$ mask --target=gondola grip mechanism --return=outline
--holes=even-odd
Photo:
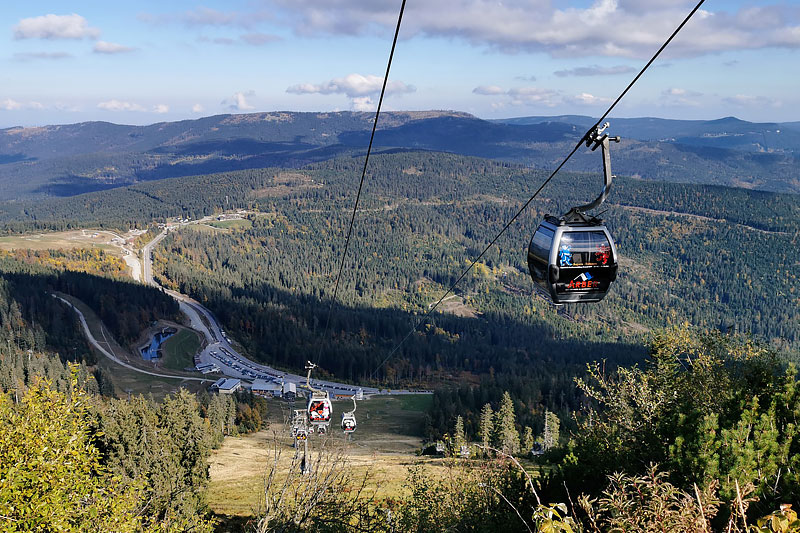
[[[601,205],[604,201],[610,191],[612,183],[614,177],[611,172],[610,155],[610,142],[620,142],[620,136],[611,137],[603,132],[611,125],[607,122],[601,127],[596,127],[587,134],[585,144],[593,151],[601,147],[603,162],[604,186],[599,196],[591,203],[573,208],[565,217],[572,218],[578,213],[582,214]]]

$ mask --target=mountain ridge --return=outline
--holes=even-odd
[[[251,168],[279,166],[294,168],[333,158],[364,154],[375,114],[364,112],[278,112],[227,114],[140,126],[93,122],[0,130],[0,201],[57,196],[66,196],[158,179]],[[612,120],[611,134],[623,136],[623,143],[614,147],[614,168],[618,172],[651,180],[720,184],[780,192],[800,192],[800,125],[771,123],[750,123],[731,116],[709,121],[686,121],[648,117]],[[427,150],[488,158],[545,169],[553,169],[595,119],[578,115],[527,117],[488,121],[460,111],[394,111],[382,113],[373,148]],[[593,154],[579,151],[570,163],[571,169],[596,172],[600,168]]]

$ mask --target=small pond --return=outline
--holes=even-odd
[[[161,346],[164,341],[175,334],[178,331],[174,328],[165,328],[160,331],[155,333],[152,337],[150,343],[140,348],[142,358],[149,361],[150,360],[156,359],[161,357]]]

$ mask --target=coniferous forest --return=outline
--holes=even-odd
[[[655,522],[672,531],[794,531],[790,529],[752,529],[762,516],[791,524],[791,509],[777,509],[800,498],[797,427],[800,405],[794,366],[800,347],[796,266],[800,233],[800,201],[797,196],[697,185],[617,179],[603,216],[616,240],[621,259],[619,278],[602,304],[556,309],[533,292],[525,256],[530,235],[545,213],[558,214],[597,195],[600,178],[592,174],[565,174],[558,177],[460,283],[452,296],[395,351],[391,352],[547,175],[509,164],[447,154],[402,151],[373,158],[328,331],[325,326],[352,203],[352,185],[364,160],[347,157],[292,170],[258,169],[160,181],[40,203],[24,213],[5,211],[5,233],[86,227],[147,228],[173,218],[193,218],[242,209],[242,220],[235,224],[191,224],[173,230],[152,253],[158,282],[193,297],[211,309],[249,357],[293,372],[318,355],[322,376],[387,388],[433,388],[435,392],[424,433],[428,440],[446,439],[454,456],[465,442],[483,442],[470,459],[448,462],[450,483],[412,471],[407,501],[349,501],[351,515],[336,515],[350,489],[327,492],[329,514],[308,515],[301,524],[276,510],[272,525],[281,531],[519,531],[524,524],[542,531],[646,531]],[[109,387],[69,310],[53,303],[53,292],[75,296],[94,310],[117,338],[130,343],[152,320],[181,320],[176,302],[162,291],[126,280],[120,260],[84,251],[0,252],[0,387],[0,458],[0,495],[0,515],[13,518],[13,531],[52,527],[124,531],[209,531],[214,527],[205,504],[209,454],[229,435],[259,430],[266,406],[251,395],[236,399],[179,392],[160,401],[145,397],[123,398]],[[539,473],[534,482],[507,457],[527,460],[534,444],[546,452],[534,462]],[[19,498],[23,486],[34,502],[50,494],[60,514],[43,507],[27,508]],[[54,450],[68,450],[76,460],[70,472],[53,464]]]

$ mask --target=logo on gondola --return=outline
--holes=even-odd
[[[329,407],[325,401],[312,401],[309,410],[309,416],[312,422],[317,421],[329,421],[331,416]]]
[[[570,245],[564,244],[559,248],[559,266],[572,266],[572,254]]]
[[[610,257],[610,248],[607,244],[603,244],[599,246],[599,250],[595,252],[595,258],[597,263],[601,265],[607,265]]]
[[[592,275],[588,271],[581,274],[572,280],[567,284],[567,289],[596,289],[600,287],[600,282],[594,279]]]

